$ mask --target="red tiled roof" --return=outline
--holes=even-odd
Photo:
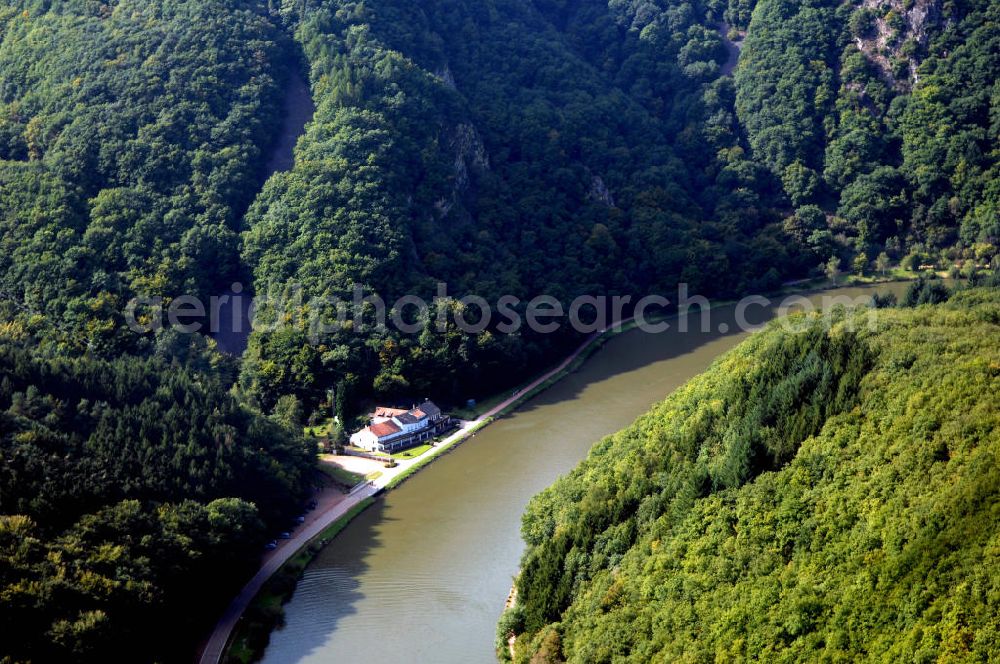
[[[380,423],[371,425],[369,430],[378,438],[384,438],[400,432],[401,430],[396,424],[390,421]]]
[[[428,416],[420,408],[416,408],[408,412],[412,415],[418,419],[422,419]]]
[[[387,407],[376,407],[373,416],[376,417],[384,417],[389,418],[403,414],[407,412],[406,410]]]

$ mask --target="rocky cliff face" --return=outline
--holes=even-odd
[[[589,194],[589,198],[593,201],[600,203],[608,207],[614,207],[615,205],[613,196],[602,177],[598,175],[593,175],[591,183],[591,188]]]
[[[863,0],[851,20],[851,29],[857,46],[876,67],[887,82],[899,90],[908,90],[918,81],[917,69],[923,58],[929,37],[929,30],[941,22],[941,0]]]
[[[449,197],[443,198],[436,203],[436,208],[440,216],[446,216],[451,210],[457,199],[468,187],[470,180],[470,172],[488,170],[490,166],[488,154],[478,131],[474,125],[468,122],[463,122],[454,127],[444,139],[450,153],[454,155],[453,189]]]
[[[490,166],[488,154],[480,135],[474,124],[465,121],[446,129],[441,138],[441,142],[448,154],[454,155],[453,186],[450,194],[437,201],[435,207],[439,217],[445,217],[450,213],[459,197],[467,190],[470,182],[470,172],[488,170]],[[448,63],[446,62],[433,73],[450,90],[458,90],[454,75]]]
[[[457,89],[454,76],[448,64],[447,63],[442,66],[440,70],[436,71],[435,74],[449,89]]]

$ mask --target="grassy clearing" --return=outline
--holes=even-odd
[[[476,419],[486,412],[493,408],[510,396],[513,390],[504,390],[477,402],[475,406],[471,408],[462,408],[452,409],[450,414],[454,417],[463,420],[471,421]],[[537,376],[525,381],[525,385],[530,384]]]
[[[524,380],[521,384],[516,387],[503,390],[487,397],[482,400],[477,402],[475,406],[471,408],[463,408],[451,409],[450,414],[453,417],[462,420],[471,421],[476,419],[497,406],[505,400],[516,394],[520,394],[526,386],[530,384],[549,371],[553,367],[549,367],[544,370],[539,372]]]
[[[283,623],[284,617],[283,605],[291,599],[297,584],[305,569],[326,543],[338,534],[359,514],[375,501],[368,497],[323,531],[293,557],[289,559],[267,583],[253,601],[236,627],[221,661],[225,664],[248,664],[259,660],[267,646],[272,631]]]
[[[434,447],[430,444],[426,444],[403,451],[392,455],[392,458],[398,460],[409,460],[420,456]]]
[[[350,489],[367,478],[362,475],[348,471],[334,464],[323,461],[320,465],[320,469],[337,484]]]
[[[330,435],[333,422],[332,418],[328,418],[323,422],[316,426],[308,426],[304,428],[304,435],[308,437],[314,437],[319,438],[326,437]]]
[[[915,280],[926,273],[909,270],[898,266],[887,269],[884,273],[872,271],[862,275],[851,273],[843,273],[834,280],[824,277],[816,277],[794,282],[784,286],[773,294],[776,295],[784,295],[855,286],[865,286],[873,284]]]

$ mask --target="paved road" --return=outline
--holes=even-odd
[[[499,415],[525,395],[563,371],[599,338],[605,334],[606,330],[590,337],[556,367],[519,390],[510,397],[472,421],[463,421],[459,430],[416,459],[399,461],[397,467],[384,470],[382,475],[372,482],[361,483],[346,495],[327,491],[317,497],[318,507],[288,540],[282,540],[279,547],[263,557],[260,569],[232,601],[220,619],[203,647],[199,660],[199,664],[217,664],[221,659],[228,641],[239,619],[265,584],[284,564],[324,530],[365,499],[379,493],[396,477],[415,464],[440,454],[469,435],[471,431],[488,419]],[[628,323],[632,318],[621,321],[621,325]]]

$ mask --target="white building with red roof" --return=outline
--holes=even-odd
[[[350,441],[353,446],[372,452],[396,452],[423,443],[446,429],[451,420],[432,402],[426,401],[420,405],[408,410],[385,407],[377,407],[371,416],[369,425],[351,436]]]

